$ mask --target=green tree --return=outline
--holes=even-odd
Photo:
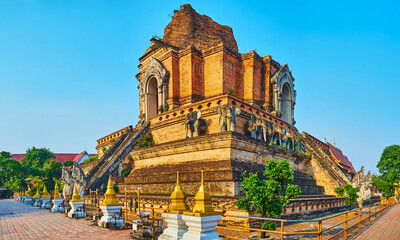
[[[0,153],[0,157],[6,158],[7,159],[11,159],[12,158],[12,154],[10,152],[2,151]]]
[[[385,180],[382,176],[379,176],[375,174],[372,177],[372,182],[374,187],[381,193],[382,193],[382,196],[388,199],[389,198],[393,195],[391,190],[393,185],[389,182]]]
[[[343,188],[341,187],[336,187],[334,191],[340,196],[346,195],[345,196],[345,203],[348,207],[350,211],[351,209],[354,204],[359,197],[357,193],[360,192],[360,189],[356,187],[355,189],[351,184],[346,184]]]
[[[4,185],[11,191],[15,192],[16,191],[21,191],[25,189],[25,185],[21,179],[14,176],[12,177],[6,181]]]
[[[392,146],[387,146],[384,150],[381,156],[380,160],[377,165],[377,167],[380,173],[384,176],[393,168],[396,172],[400,173],[400,146],[398,145],[390,145]]]
[[[71,160],[64,162],[64,164],[63,165],[67,167],[73,166],[74,162],[73,160]]]
[[[23,166],[38,169],[43,168],[45,163],[47,159],[55,159],[55,157],[52,152],[48,149],[44,148],[39,148],[32,147],[32,149],[28,149],[25,155],[21,161],[21,162]]]
[[[239,209],[244,210],[251,214],[254,212],[258,213],[264,218],[281,216],[282,212],[282,208],[288,204],[290,199],[298,197],[301,192],[300,188],[296,185],[291,184],[293,181],[294,175],[287,160],[282,160],[277,162],[272,159],[266,161],[265,170],[264,175],[266,179],[260,179],[256,173],[243,173],[242,176],[243,181],[241,187],[245,193],[245,197],[241,198],[236,202]],[[264,221],[261,228],[268,230],[275,230],[276,226],[274,222],[268,221]],[[262,233],[262,237],[265,237],[265,233]]]
[[[400,177],[399,179],[400,167],[400,145],[392,145],[385,148],[377,165],[378,169],[382,176],[374,176],[372,180],[374,186],[383,194],[381,195],[387,198],[387,199],[393,195],[393,183],[399,183]]]
[[[22,178],[24,174],[23,168],[21,164],[16,160],[11,158],[7,158],[0,156],[0,186],[4,185],[6,181],[7,181],[13,176],[17,177],[18,178]]]
[[[57,161],[54,159],[48,159],[41,170],[44,174],[41,175],[46,177],[45,183],[48,190],[53,189],[55,185],[54,178],[58,179],[61,178],[62,172],[62,163]]]

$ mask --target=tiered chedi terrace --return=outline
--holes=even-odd
[[[204,170],[205,185],[213,197],[222,196],[235,198],[242,195],[240,175],[245,171],[263,173],[265,159],[287,159],[295,172],[295,183],[301,187],[303,195],[334,195],[334,188],[348,183],[355,172],[335,162],[337,158],[332,157],[337,151],[321,147],[324,143],[307,133],[299,133],[295,126],[294,110],[296,99],[295,80],[287,64],[282,65],[268,56],[261,57],[254,51],[247,53],[239,53],[232,29],[214,22],[210,17],[199,14],[187,4],[177,11],[164,31],[164,37],[160,39],[151,39],[151,45],[140,58],[139,72],[136,76],[138,81],[140,116],[140,120],[135,127],[129,126],[99,139],[97,149],[99,160],[81,166],[84,173],[84,187],[86,191],[106,188],[108,174],[120,178],[119,190],[138,190],[145,194],[170,194],[175,186],[176,172],[180,171],[180,183],[185,192],[190,195],[195,193],[200,183],[200,171]],[[128,177],[121,177],[121,170],[132,168]]]

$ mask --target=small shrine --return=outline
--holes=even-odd
[[[119,228],[123,226],[124,224],[124,220],[119,214],[122,208],[122,204],[117,200],[115,190],[114,192],[114,187],[112,183],[111,175],[110,174],[108,181],[108,183],[104,201],[100,204],[100,208],[103,213],[103,215],[98,223],[99,226],[106,227],[112,227]]]
[[[55,187],[54,194],[52,202],[53,202],[53,207],[51,209],[52,212],[63,212],[64,210],[63,206],[62,205],[63,200],[60,198],[60,194],[59,190],[58,185],[59,184],[55,183]]]
[[[184,233],[188,231],[188,227],[183,220],[182,217],[184,211],[190,211],[189,207],[186,202],[186,197],[181,188],[179,181],[179,172],[177,172],[177,180],[175,188],[170,197],[171,202],[166,212],[162,213],[162,216],[168,224],[168,227],[159,238],[160,240],[177,239],[181,239]]]
[[[67,216],[71,218],[79,218],[86,217],[86,213],[85,213],[83,208],[84,204],[84,201],[82,201],[77,189],[76,185],[74,185],[73,194],[71,200],[69,201],[70,207],[71,205],[71,210],[69,211]]]

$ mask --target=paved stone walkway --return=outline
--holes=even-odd
[[[358,237],[354,238],[357,240],[368,240],[372,239],[377,240],[396,240],[400,239],[400,205],[398,204],[394,206],[372,225],[361,233]]]
[[[81,219],[77,220],[66,217],[65,214],[59,213],[53,213],[48,210],[36,208],[13,200],[0,200],[0,239],[8,240],[9,239],[73,239],[130,239],[130,230],[110,230],[92,225],[91,221]]]

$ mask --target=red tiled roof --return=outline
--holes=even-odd
[[[79,159],[83,154],[85,152],[83,152],[79,154],[74,153],[70,154],[64,154],[54,153],[55,158],[56,156],[56,161],[63,163],[64,163],[71,160],[75,162],[79,160]],[[13,153],[12,158],[18,161],[21,161],[25,154],[14,154]],[[92,156],[97,155],[95,154],[89,154]]]
[[[340,167],[352,174],[356,174],[356,172],[352,164],[347,157],[343,155],[342,151],[334,146],[328,143],[329,147],[330,147],[329,150],[331,152],[331,156],[330,157],[332,161]]]
[[[82,152],[74,157],[73,161],[75,162],[79,162],[78,161],[82,156],[85,152],[84,150],[83,152]]]

